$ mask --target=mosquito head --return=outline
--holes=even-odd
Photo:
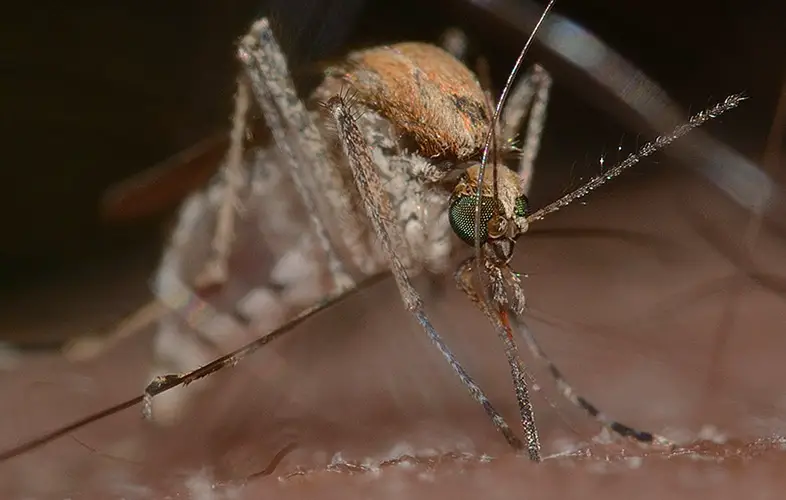
[[[458,237],[467,244],[474,245],[476,238],[484,245],[488,243],[499,260],[506,263],[511,258],[515,239],[528,228],[526,217],[528,213],[528,201],[521,189],[518,175],[505,166],[497,165],[497,189],[494,188],[494,174],[484,177],[480,198],[478,198],[479,177],[481,168],[479,163],[469,167],[459,179],[450,198],[448,214],[451,226]],[[478,203],[480,207],[481,224],[479,233],[475,231],[475,216]]]

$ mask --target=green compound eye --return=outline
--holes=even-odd
[[[451,203],[449,209],[449,221],[452,228],[458,237],[466,243],[470,245],[474,245],[475,239],[475,210],[477,202],[477,196],[457,196]],[[480,214],[481,218],[479,241],[483,244],[488,240],[488,224],[497,211],[496,208],[497,204],[494,198],[490,197],[482,197]]]
[[[527,217],[529,210],[529,204],[528,199],[525,195],[521,195],[521,196],[517,198],[515,203],[514,212],[517,217]]]

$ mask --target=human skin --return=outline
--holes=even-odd
[[[698,178],[663,163],[594,195],[586,206],[577,205],[538,224],[519,246],[516,267],[526,274],[530,326],[565,374],[583,394],[617,419],[679,441],[676,450],[651,449],[619,438],[595,440],[599,427],[558,397],[544,371],[530,364],[542,389],[534,398],[547,460],[537,465],[511,452],[401,307],[393,283],[386,281],[309,320],[236,367],[220,373],[178,426],[158,430],[142,421],[139,412],[131,409],[0,465],[3,497],[104,498],[108,495],[153,498],[189,492],[196,498],[249,498],[454,497],[458,495],[561,497],[612,498],[676,496],[731,498],[752,492],[765,498],[782,490],[784,415],[782,326],[786,315],[776,276],[786,254],[784,241],[766,227],[754,242],[756,268],[771,277],[752,281],[723,254],[733,254],[750,216]],[[0,380],[0,392],[7,410],[0,429],[2,448],[139,393],[150,358],[150,336],[144,334],[120,344],[97,361],[71,365],[54,354],[31,354]],[[429,309],[456,353],[510,420],[516,418],[515,403],[500,345],[480,314],[446,281],[434,288],[420,279],[419,286],[429,291]],[[195,494],[210,484],[213,497]]]

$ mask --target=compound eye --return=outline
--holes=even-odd
[[[517,198],[515,203],[514,212],[517,217],[526,217],[529,213],[529,202],[527,197],[523,194]]]
[[[449,221],[452,228],[456,234],[461,240],[470,245],[474,245],[475,239],[475,211],[477,204],[477,196],[462,195],[454,198],[451,202],[449,208]],[[495,199],[491,197],[481,197],[481,208],[480,213],[481,219],[479,239],[482,245],[488,240],[488,224],[497,212],[497,204]]]

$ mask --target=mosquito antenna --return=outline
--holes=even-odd
[[[489,148],[493,137],[495,136],[496,124],[507,99],[508,95],[511,90],[513,83],[523,64],[523,60],[534,40],[535,36],[543,22],[554,5],[557,0],[550,0],[521,51],[511,71],[503,88],[498,102],[495,109],[486,139],[483,150],[476,194],[478,202],[475,207],[475,224],[474,228],[475,240],[475,256],[478,263],[476,268],[481,270],[481,243],[479,238],[481,221],[481,198],[483,186],[485,168],[488,161]]]
[[[679,126],[667,135],[658,136],[655,140],[647,143],[635,153],[631,153],[625,160],[619,162],[602,174],[595,177],[585,184],[543,208],[526,217],[528,223],[543,219],[547,215],[557,211],[593,191],[643,159],[664,148],[706,122],[736,107],[748,97],[742,94],[734,94],[729,96],[724,100],[692,116],[688,122]]]
[[[0,453],[0,463],[8,460],[52,442],[94,422],[142,403],[146,407],[143,413],[149,412],[149,406],[153,397],[180,386],[184,386],[224,368],[234,366],[243,359],[272,341],[292,331],[295,327],[316,314],[378,283],[391,274],[383,271],[367,279],[351,290],[334,293],[323,301],[303,311],[286,324],[232,352],[221,357],[197,369],[182,375],[170,375],[158,377],[148,385],[143,394],[77,420]]]

